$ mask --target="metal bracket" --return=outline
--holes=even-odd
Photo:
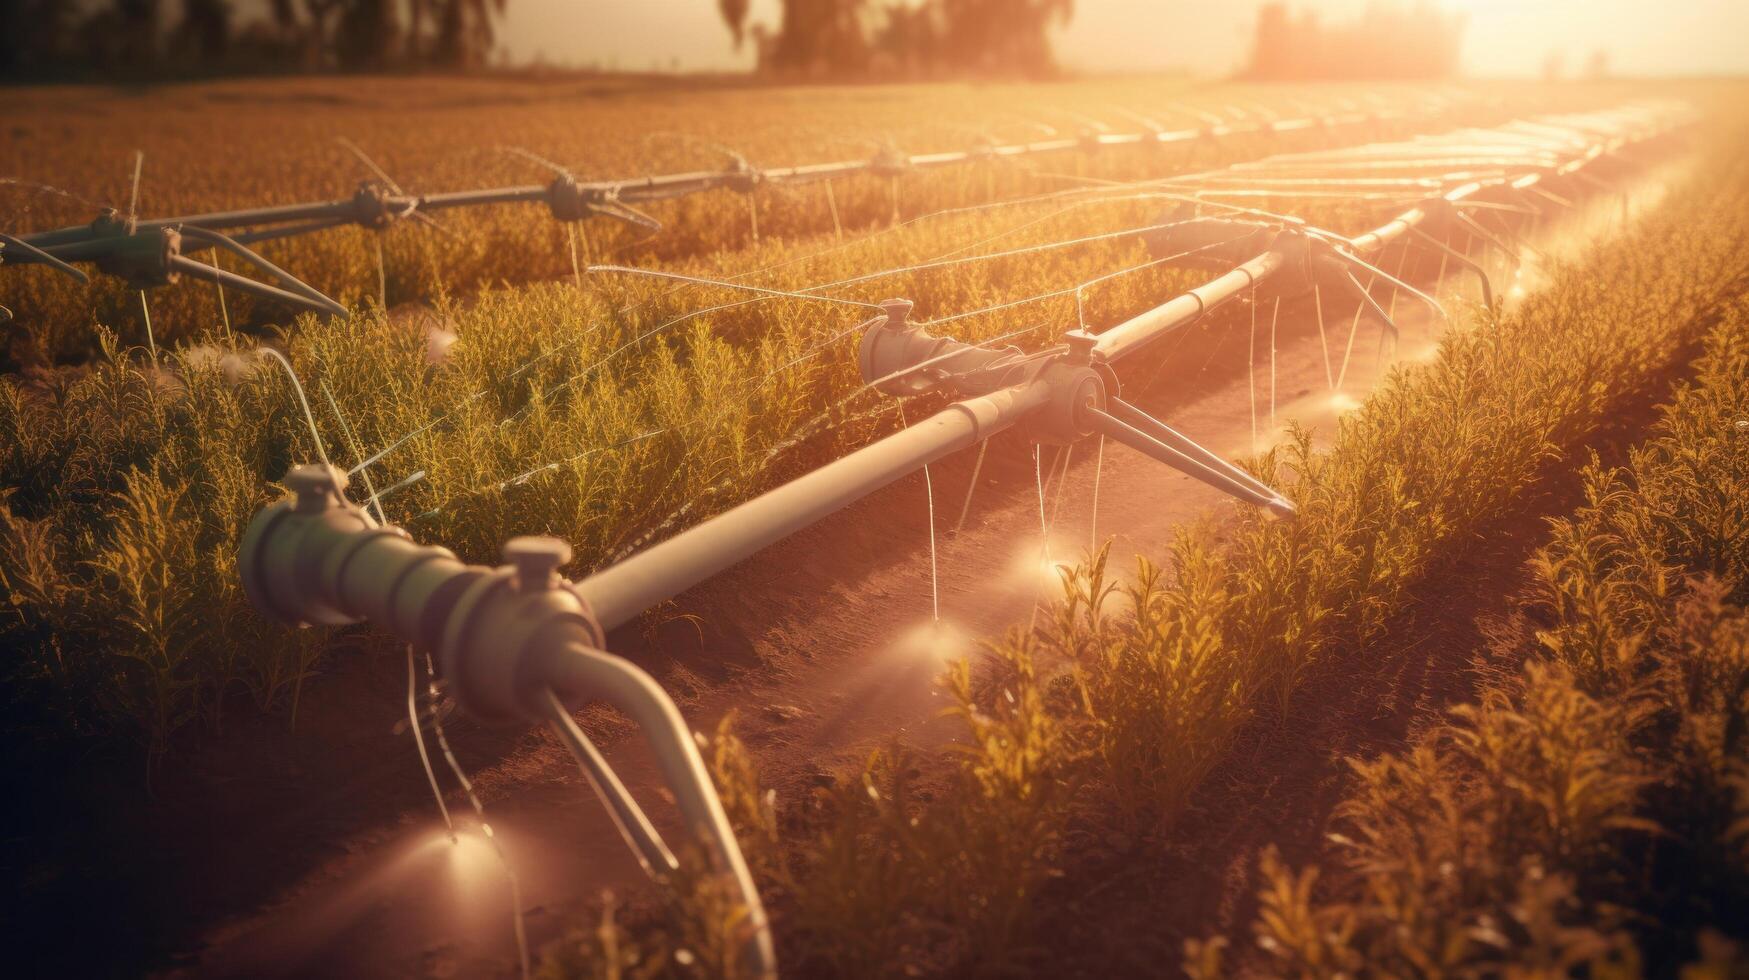
[[[659,220],[620,201],[614,193],[581,185],[572,175],[565,173],[556,177],[547,187],[546,200],[553,218],[563,222],[575,222],[594,216],[608,217],[653,233],[661,231],[662,225]]]
[[[179,229],[172,227],[159,227],[137,230],[137,222],[131,217],[122,217],[112,209],[102,213],[91,223],[92,241],[101,248],[92,258],[100,272],[122,279],[132,288],[144,289],[173,284],[178,276],[173,261],[181,255],[181,235]]]

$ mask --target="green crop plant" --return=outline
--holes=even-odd
[[[508,535],[546,531],[572,540],[587,567],[604,564],[899,426],[897,409],[863,385],[853,360],[857,331],[875,311],[868,304],[895,293],[915,298],[921,313],[955,317],[942,328],[967,339],[1033,344],[1078,322],[1114,322],[1196,282],[1201,273],[1159,265],[1139,234],[1104,234],[1066,248],[1088,225],[1139,230],[1158,223],[1161,201],[1124,194],[1114,201],[1044,202],[920,221],[851,241],[768,242],[736,254],[693,257],[668,269],[716,279],[745,266],[768,269],[761,285],[788,292],[848,279],[825,302],[619,275],[483,291],[465,301],[440,298],[431,312],[412,318],[365,310],[348,322],[305,319],[280,340],[291,374],[266,347],[210,329],[195,344],[152,354],[110,338],[83,368],[7,379],[0,467],[16,532],[0,568],[36,585],[13,591],[17,614],[0,627],[21,655],[8,690],[27,701],[59,677],[88,676],[115,690],[99,696],[43,696],[69,712],[53,725],[138,732],[156,746],[189,720],[218,724],[226,694],[239,685],[263,705],[288,701],[317,659],[308,649],[279,653],[285,641],[236,643],[216,622],[249,633],[262,628],[236,588],[225,546],[292,463],[325,458],[360,472],[354,484],[389,519],[472,560],[490,560]],[[119,609],[118,560],[105,556],[137,522],[127,516],[148,487],[168,528],[155,530],[180,561],[173,586],[200,621],[159,610]],[[965,263],[910,268],[944,256]],[[874,262],[902,271],[869,277]],[[104,666],[113,656],[131,660],[124,670]]]
[[[1075,134],[1092,118],[1134,130],[1141,125],[1114,114],[1114,106],[1140,112],[1168,128],[1195,128],[1236,102],[1292,115],[1306,104],[1304,90],[1236,85],[1197,89],[1180,82],[1089,82],[1055,88],[1050,102],[1017,114],[1030,100],[1013,87],[915,86],[886,93],[701,91],[682,96],[659,92],[541,91],[489,83],[379,80],[372,98],[330,81],[309,79],[268,92],[246,82],[153,93],[119,115],[88,104],[101,96],[55,90],[15,99],[0,163],[0,228],[13,233],[90,222],[99,206],[130,207],[133,149],[145,154],[136,210],[144,217],[343,198],[378,165],[410,194],[549,182],[560,164],[581,179],[635,178],[645,174],[720,169],[737,153],[761,166],[873,158],[888,144],[919,152]],[[505,283],[569,277],[576,264],[629,258],[663,261],[747,249],[768,241],[834,240],[939,210],[1065,189],[1079,179],[1134,180],[1211,167],[1279,151],[1354,142],[1364,136],[1314,128],[1269,136],[1245,135],[1161,151],[1120,147],[1023,163],[995,162],[889,179],[872,176],[823,186],[715,192],[649,207],[667,228],[658,236],[600,221],[564,226],[536,207],[497,207],[444,214],[440,228],[410,222],[382,234],[352,227],[262,245],[263,255],[350,306],[385,300],[389,306]],[[4,297],[16,315],[8,364],[81,361],[95,352],[94,321],[137,345],[147,341],[141,295],[112,278],[85,287],[35,267],[7,269]],[[188,282],[145,294],[158,343],[195,338],[227,321],[256,328],[284,322],[284,312],[231,293],[224,298],[209,284]],[[1614,97],[1608,86],[1556,91],[1482,86],[1474,109],[1452,122],[1504,118],[1516,105],[1560,109]],[[1362,96],[1361,88],[1334,86],[1318,93],[1334,104]],[[347,137],[372,157],[367,165],[337,141]],[[1409,123],[1389,123],[1378,134],[1409,132]],[[286,110],[285,100],[304,100],[310,108]]]
[[[1710,162],[1629,234],[1552,271],[1547,285],[1511,312],[1483,312],[1448,335],[1431,364],[1399,370],[1316,451],[1309,434],[1256,462],[1259,473],[1284,481],[1300,512],[1291,522],[1243,517],[1219,547],[1202,534],[1185,534],[1159,569],[1144,559],[1120,608],[1100,556],[1068,577],[1066,594],[1037,631],[999,644],[985,682],[961,668],[947,681],[966,723],[963,745],[946,754],[947,781],[918,802],[904,753],[885,750],[840,779],[822,803],[797,804],[780,821],[793,821],[776,904],[792,956],[865,972],[959,969],[977,961],[996,929],[1009,956],[1025,956],[1025,938],[1045,906],[1037,884],[1073,869],[1064,840],[1139,831],[1158,839],[1243,726],[1267,722],[1336,646],[1361,646],[1379,633],[1419,577],[1509,514],[1552,467],[1571,466],[1614,407],[1648,389],[1726,312],[1749,280],[1742,217],[1749,208],[1749,175],[1730,148],[1735,129],[1707,155]],[[1619,708],[1576,686],[1571,671],[1551,665],[1521,694],[1498,694],[1468,715],[1463,762],[1437,757],[1429,765],[1485,765],[1499,779],[1539,779],[1568,791],[1502,809],[1476,826],[1555,835],[1580,852],[1639,824],[1632,805],[1647,777],[1626,735],[1644,722],[1640,708]],[[1571,880],[1533,877],[1508,882],[1540,953],[1553,968],[1581,952],[1628,955],[1612,932],[1587,939],[1556,927]],[[1348,936],[1343,923],[1290,905],[1312,882],[1282,879],[1273,886],[1282,924],[1312,935]],[[1072,791],[1059,796],[987,793],[980,778],[1011,770],[1022,746],[1025,767]],[[938,840],[954,840],[957,875],[989,874],[953,882],[961,917],[928,903],[945,889]],[[744,767],[720,776],[734,797],[758,796]],[[1010,851],[1012,826],[1022,826],[1035,844],[1018,864]],[[852,935],[876,935],[884,958],[871,964]],[[1073,877],[1051,894],[1050,908],[1073,905]],[[1010,856],[1000,867],[962,859],[986,850]],[[1192,967],[1214,970],[1215,946],[1204,946]],[[1406,785],[1392,799],[1438,799]],[[1341,969],[1333,953],[1310,950],[1317,963]],[[1733,774],[1717,786],[1740,795],[1742,778]],[[1010,699],[1018,677],[1035,693]]]
[[[1620,469],[1587,468],[1585,502],[1573,515],[1553,521],[1550,538],[1534,557],[1531,608],[1544,626],[1527,645],[1523,670],[1484,687],[1477,703],[1460,706],[1406,750],[1354,763],[1354,787],[1337,812],[1337,875],[1320,884],[1316,868],[1295,871],[1267,854],[1255,934],[1268,972],[1295,975],[1475,975],[1537,971],[1625,976],[1687,962],[1683,976],[1736,976],[1745,961],[1741,900],[1749,886],[1749,628],[1743,605],[1749,586],[1749,541],[1741,518],[1749,479],[1740,420],[1749,409],[1749,305],[1738,301],[1712,329],[1694,381],[1678,389],[1650,436]],[[1211,973],[1207,943],[1195,949],[1203,976]]]

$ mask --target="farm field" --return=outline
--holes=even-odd
[[[1397,972],[1435,949],[1452,971],[1520,957],[1728,963],[1739,871],[1721,869],[1701,901],[1668,900],[1685,867],[1741,860],[1744,754],[1730,681],[1741,602],[1740,454],[1742,297],[1749,279],[1743,88],[1732,83],[1271,87],[1138,79],[1037,85],[683,89],[621,82],[393,81],[364,93],[334,81],[231,82],[167,88],[120,100],[81,89],[25,91],[0,154],[8,234],[88,222],[97,203],[128,207],[137,147],[141,217],[341,197],[374,167],[412,194],[550,180],[548,160],[590,180],[720,167],[733,153],[770,168],[1084,131],[1390,109],[1388,119],[1155,147],[1115,147],[814,185],[714,191],[645,206],[662,231],[602,218],[564,225],[537,206],[505,206],[267,244],[262,254],[350,308],[346,319],[298,315],[190,280],[142,293],[105,276],[81,286],[40,267],[0,267],[0,301],[13,313],[0,441],[8,740],[37,805],[8,817],[8,858],[39,923],[106,883],[110,894],[83,911],[117,941],[99,953],[39,928],[26,953],[46,966],[219,975],[517,974],[517,928],[545,976],[743,972],[746,915],[709,875],[656,898],[551,733],[476,725],[441,691],[415,692],[424,659],[380,629],[282,627],[250,607],[238,572],[237,543],[293,465],[322,459],[351,472],[351,496],[415,538],[489,565],[518,533],[565,538],[577,581],[925,418],[947,395],[904,406],[859,374],[857,342],[893,296],[935,335],[1046,352],[1074,327],[1098,334],[1219,274],[1174,231],[1212,215],[1361,235],[1418,200],[1426,189],[1319,196],[1282,179],[1242,206],[1189,202],[1176,174],[1274,174],[1261,161],[1663,100],[1696,110],[1681,131],[1626,149],[1592,201],[1533,227],[1486,224],[1463,245],[1501,302],[1483,307],[1473,271],[1439,252],[1388,251],[1357,294],[1242,298],[1121,367],[1126,393],[1280,489],[1298,512],[1276,520],[1104,442],[1042,449],[1011,433],[952,457],[609,632],[607,644],[652,672],[688,715],[773,920],[778,959],[799,975],[1188,971]],[[1398,896],[1428,883],[1380,876],[1379,800],[1411,778],[1462,785],[1489,760],[1455,750],[1529,712],[1541,697],[1617,731],[1618,795],[1598,805],[1582,860],[1548,838],[1464,840],[1502,863],[1439,913],[1487,922],[1528,909],[1526,867],[1639,912],[1612,919],[1545,889],[1536,924],[1495,937],[1393,939]],[[469,856],[433,860],[439,818],[405,719],[410,704],[474,779],[466,794],[441,775]],[[640,797],[660,799],[665,779],[622,716],[596,705],[576,716]],[[1500,580],[1449,614],[1476,612],[1405,681],[1426,616],[1477,562]],[[1634,802],[1657,777],[1707,803],[1705,840]],[[1651,885],[1598,893],[1657,827],[1709,851],[1670,844]],[[1520,608],[1550,629],[1497,648],[1462,644],[1481,612]],[[1683,671],[1709,679],[1685,714],[1647,719],[1639,683],[1673,685]],[[1659,582],[1586,586],[1562,570],[1603,549],[1606,567]],[[1655,485],[1648,459],[1704,457],[1685,489]],[[1293,730],[1312,730],[1296,775],[1265,758]],[[515,897],[478,830],[477,799],[519,881]],[[1070,909],[1094,909],[1051,945],[1028,938]],[[1315,844],[1332,811],[1364,843]],[[1226,898],[1219,911],[1171,894],[1177,881]],[[1511,823],[1524,801],[1463,798]],[[1363,682],[1381,656],[1403,686]],[[1386,753],[1350,778],[1340,756]],[[1401,331],[1388,346],[1367,301]],[[1338,891],[1305,892],[1317,866]],[[1617,504],[1626,486],[1665,497]]]
[[[1464,103],[1463,123],[1499,121],[1519,112],[1601,105],[1619,86],[1561,87],[1534,96],[1506,85],[1288,88],[1169,80],[1061,84],[1035,99],[1013,84],[778,89],[727,85],[702,90],[605,82],[550,83],[480,80],[383,80],[367,86],[312,79],[184,85],[130,103],[88,89],[38,90],[8,109],[9,140],[0,149],[0,200],[10,234],[87,223],[105,206],[149,217],[342,198],[385,176],[415,195],[550,181],[559,167],[583,181],[719,169],[738,156],[757,167],[778,167],[1081,136],[1097,127],[1124,133],[1371,111],[1423,110],[1414,131],[1432,130]],[[743,272],[782,257],[767,241],[795,246],[835,230],[856,233],[952,207],[1064,190],[1063,176],[1133,179],[1218,165],[1278,151],[1410,132],[1401,120],[1357,132],[1248,133],[1164,148],[1165,155],[1128,147],[910,174],[896,190],[885,176],[835,183],[830,202],[822,185],[774,186],[752,196],[723,192],[649,205],[664,233],[600,220],[573,227],[580,261],[642,256],[708,262],[711,254],[744,255]],[[572,237],[539,206],[520,205],[443,214],[441,230],[417,221],[400,221],[385,235],[354,227],[263,245],[263,255],[349,304],[385,298],[391,307],[503,283],[564,278],[572,272]],[[87,359],[95,350],[90,324],[101,321],[133,344],[147,342],[137,292],[112,279],[81,288],[46,270],[31,267],[8,284],[14,362],[29,365]],[[153,293],[154,327],[167,341],[212,333],[224,319],[212,288],[189,287]],[[230,295],[227,313],[239,325],[284,323],[284,307],[255,313],[249,297]],[[138,194],[133,187],[135,151],[142,157]]]

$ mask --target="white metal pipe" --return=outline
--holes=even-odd
[[[679,535],[579,581],[576,586],[605,630],[629,622],[652,606],[745,559],[765,547],[933,461],[1011,427],[1047,401],[1051,393],[1047,385],[1033,383],[958,402],[924,420],[756,498]]]

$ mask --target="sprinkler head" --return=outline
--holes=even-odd
[[[284,484],[295,496],[294,512],[301,514],[318,514],[344,501],[343,493],[348,484],[348,478],[344,472],[329,464],[302,464],[294,467],[285,477]]]
[[[899,298],[882,300],[879,305],[886,317],[882,327],[886,329],[901,330],[906,329],[908,325],[908,317],[914,307],[913,302],[907,299]]]
[[[558,538],[549,536],[517,536],[505,543],[502,552],[504,562],[515,568],[517,589],[525,593],[543,591],[556,587],[560,579],[557,570],[572,559],[572,549],[568,543]]]
[[[1091,365],[1097,344],[1097,337],[1088,331],[1077,329],[1067,332],[1064,336],[1064,340],[1069,349],[1068,358],[1070,363],[1082,366]]]

